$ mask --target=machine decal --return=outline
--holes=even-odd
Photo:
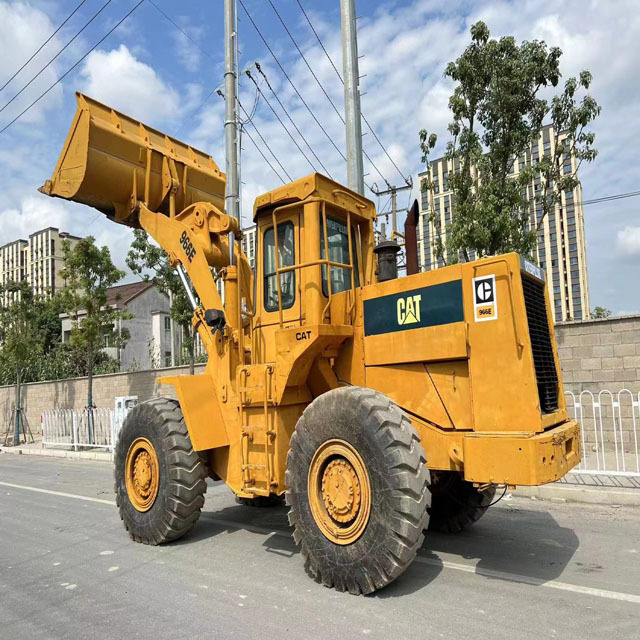
[[[448,282],[371,299],[364,301],[364,324],[365,336],[409,330],[464,321],[464,315],[461,279]]]
[[[496,320],[498,316],[496,291],[495,282],[495,275],[477,277],[473,279],[474,305],[474,316],[476,322],[492,320]]]
[[[191,263],[193,258],[196,254],[196,250],[191,241],[186,231],[183,231],[180,239],[180,243],[190,263]]]

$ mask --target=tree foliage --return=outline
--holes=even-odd
[[[170,317],[182,330],[183,339],[182,343],[192,372],[195,362],[195,336],[192,322],[193,310],[184,290],[182,283],[174,268],[170,264],[166,252],[158,246],[150,242],[147,233],[137,228],[126,259],[126,264],[131,271],[146,281],[151,281],[162,292],[170,296],[171,300]],[[177,364],[182,364],[183,358],[179,356]]]
[[[596,306],[591,313],[591,319],[604,319],[609,318],[612,314],[611,310],[605,307],[600,306]]]
[[[578,90],[590,88],[591,76],[587,71],[566,81],[562,93],[549,101],[542,96],[546,87],[556,87],[560,79],[559,63],[562,53],[558,47],[548,47],[544,41],[524,41],[520,44],[511,36],[491,40],[488,27],[481,21],[471,26],[471,42],[459,58],[447,65],[443,75],[456,83],[449,101],[453,119],[447,128],[451,138],[446,147],[445,157],[454,170],[448,174],[448,188],[452,190],[455,213],[446,231],[446,247],[441,238],[440,219],[432,206],[436,186],[430,178],[422,181],[421,188],[431,193],[430,218],[435,227],[434,251],[445,263],[457,262],[459,255],[468,261],[470,249],[479,257],[512,251],[530,255],[535,247],[537,227],[560,200],[562,192],[577,186],[577,165],[568,175],[564,168],[566,158],[574,154],[578,163],[595,159],[594,134],[586,131],[586,127],[600,113],[600,108],[590,95],[578,100]],[[514,161],[527,154],[533,140],[537,140],[545,119],[549,119],[556,136],[554,154],[540,155],[540,164],[527,163],[514,173]],[[535,197],[539,213],[537,224],[531,225],[530,203],[525,190],[539,176],[543,186]],[[436,135],[421,129],[419,136],[423,162],[429,167],[429,155],[437,143]]]
[[[88,236],[72,246],[67,240],[63,241],[64,268],[61,274],[67,284],[59,295],[62,308],[71,317],[72,327],[69,345],[66,355],[71,358],[78,355],[86,368],[88,379],[88,404],[92,405],[92,384],[96,366],[104,358],[100,355],[106,342],[117,348],[124,348],[129,333],[118,331],[119,318],[128,318],[132,315],[119,309],[107,306],[107,291],[121,280],[126,274],[113,265],[108,247],[97,247],[93,236]]]

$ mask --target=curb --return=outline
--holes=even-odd
[[[113,453],[105,451],[72,451],[61,449],[53,449],[35,448],[31,446],[23,447],[19,446],[11,447],[0,446],[0,454],[4,453],[15,455],[28,455],[60,458],[113,462]]]
[[[630,488],[595,486],[591,487],[571,485],[564,483],[559,483],[534,487],[520,486],[513,492],[514,497],[518,497],[559,502],[569,502],[615,506],[640,506],[640,489]]]

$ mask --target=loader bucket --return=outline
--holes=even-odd
[[[210,156],[110,108],[80,93],[76,93],[78,107],[65,143],[52,177],[39,190],[47,195],[64,198],[94,207],[116,221],[134,227],[139,227],[136,216],[131,214],[137,201],[143,201],[150,210],[170,214],[178,212],[196,202],[209,202],[224,211],[225,176]]]

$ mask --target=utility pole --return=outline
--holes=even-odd
[[[224,0],[225,38],[225,72],[224,76],[225,92],[225,140],[226,174],[225,208],[227,214],[239,221],[239,192],[238,169],[238,144],[236,107],[237,103],[237,55],[236,0]],[[230,265],[234,264],[234,236],[232,232],[229,236],[230,250]]]
[[[364,195],[364,178],[359,80],[355,0],[341,0],[341,14],[343,57],[344,96],[345,106],[346,134],[347,165],[348,187],[359,194]]]
[[[382,191],[376,190],[374,188],[374,193],[378,196],[391,195],[392,231],[392,239],[395,239],[394,236],[398,231],[397,222],[397,215],[399,212],[397,208],[397,192],[413,188],[411,184],[399,187],[393,186],[386,190]]]

